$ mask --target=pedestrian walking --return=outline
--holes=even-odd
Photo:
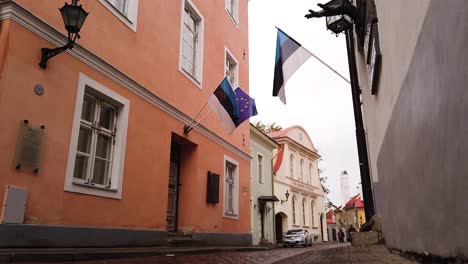
[[[349,229],[348,230],[348,240],[351,241],[352,241],[352,237],[351,232],[356,232],[356,229],[352,226],[354,225],[350,225]]]
[[[342,243],[344,243],[344,233],[342,229],[340,229],[338,233],[339,242]]]

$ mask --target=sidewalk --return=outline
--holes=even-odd
[[[408,264],[419,263],[415,261],[410,260],[392,252],[384,245],[378,244],[380,245],[360,246],[349,246],[338,248],[328,249],[319,251],[302,253],[287,259],[278,261],[273,264],[285,263],[292,264],[324,263],[330,264],[335,263],[359,263],[372,264],[377,263],[400,264]]]
[[[268,250],[268,247],[250,246],[251,247],[221,246],[178,247],[173,247],[161,246],[159,247],[147,247],[113,248],[24,248],[0,249],[0,263],[22,262],[31,261],[55,262],[60,261],[79,261],[124,258],[136,258],[140,257],[173,255],[200,254],[231,252],[261,251]]]

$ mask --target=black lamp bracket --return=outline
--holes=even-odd
[[[73,49],[76,38],[80,38],[79,34],[77,33],[73,36],[69,32],[68,37],[68,42],[64,46],[52,49],[46,48],[42,48],[41,51],[41,59],[39,65],[41,68],[46,69],[47,67],[47,61],[51,58],[59,54],[68,49]]]
[[[358,9],[347,0],[333,0],[325,4],[316,4],[324,10],[322,10],[317,12],[311,9],[310,9],[308,14],[304,16],[309,19],[315,17],[317,18],[325,16],[347,15],[355,21],[359,19],[359,13]]]

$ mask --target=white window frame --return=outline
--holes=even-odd
[[[225,0],[225,9],[227,14],[237,28],[239,27],[238,19],[239,1],[237,0]],[[228,6],[229,1],[234,1],[232,13],[229,9],[229,4]]]
[[[227,75],[228,70],[227,66],[227,62],[229,59],[229,61],[234,63],[234,83],[230,83],[232,87],[233,91],[234,90],[238,87],[239,83],[239,65],[238,61],[232,53],[227,47],[225,47],[224,66],[224,72],[226,77]]]
[[[126,11],[127,12],[123,13],[120,11],[112,4],[112,0],[99,0],[100,3],[104,6],[114,15],[119,19],[126,25],[135,32],[137,31],[137,26],[138,8],[139,0],[125,0],[127,1],[126,6]]]
[[[292,204],[292,211],[293,223],[291,224],[296,225],[297,225],[296,212],[296,205],[297,203],[295,194],[294,196],[293,194],[291,202]]]
[[[300,177],[302,178],[300,178],[303,183],[304,181],[304,160],[305,159],[301,158],[300,163]]]
[[[80,72],[79,77],[71,137],[69,151],[64,189],[66,191],[86,194],[117,199],[121,199],[122,195],[122,188],[127,134],[129,110],[130,104],[129,100],[83,74]],[[81,124],[81,116],[85,91],[93,93],[107,101],[112,101],[119,105],[118,108],[119,113],[116,121],[116,128],[115,143],[112,156],[112,161],[110,165],[110,176],[112,180],[110,185],[106,188],[88,184],[84,184],[82,180],[78,179],[74,179],[74,171],[79,133]]]
[[[307,226],[306,221],[306,200],[304,197],[302,200],[302,214],[303,226]]]
[[[226,155],[224,155],[224,164],[223,168],[224,174],[224,193],[223,198],[224,196],[223,210],[223,214],[224,218],[239,219],[239,165],[238,161]],[[228,176],[226,173],[226,168],[228,163],[229,163],[235,166],[234,176],[234,180],[233,185],[234,183],[233,194],[233,210],[232,212],[228,212],[228,195],[227,197],[228,191],[228,183],[227,185]]]
[[[263,184],[264,182],[264,156],[262,154],[258,153],[257,154],[257,167],[258,179],[258,183]],[[260,164],[260,156],[262,161]]]
[[[294,178],[294,162],[295,158],[293,154],[290,154],[290,159],[289,157],[290,161],[289,163],[290,169],[290,175],[291,173],[290,177],[293,178]]]
[[[200,89],[202,89],[203,65],[204,47],[204,18],[200,11],[196,7],[191,0],[181,0],[181,16],[180,31],[179,64],[179,71],[196,85]],[[190,11],[193,16],[197,19],[197,41],[196,45],[195,68],[194,77],[183,68],[183,46],[184,24],[184,14],[186,8]]]
[[[309,174],[310,184],[313,185],[313,181],[312,172],[313,167],[312,163],[309,163]]]
[[[314,218],[315,220],[314,213],[314,207],[315,203],[312,199],[311,204],[311,226],[314,227],[315,227],[315,222]]]

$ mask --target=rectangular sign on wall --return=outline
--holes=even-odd
[[[26,204],[27,198],[27,189],[19,188],[11,186],[7,186],[4,204],[2,210],[2,215],[1,223],[19,224],[23,223]]]
[[[28,120],[23,120],[21,122],[16,151],[14,162],[15,169],[19,169],[24,167],[31,168],[36,174],[39,170],[39,167],[44,136],[44,125],[39,128],[34,128],[30,126]]]
[[[215,204],[219,203],[219,174],[212,173],[211,171],[208,171],[207,178],[207,203],[210,203]]]

